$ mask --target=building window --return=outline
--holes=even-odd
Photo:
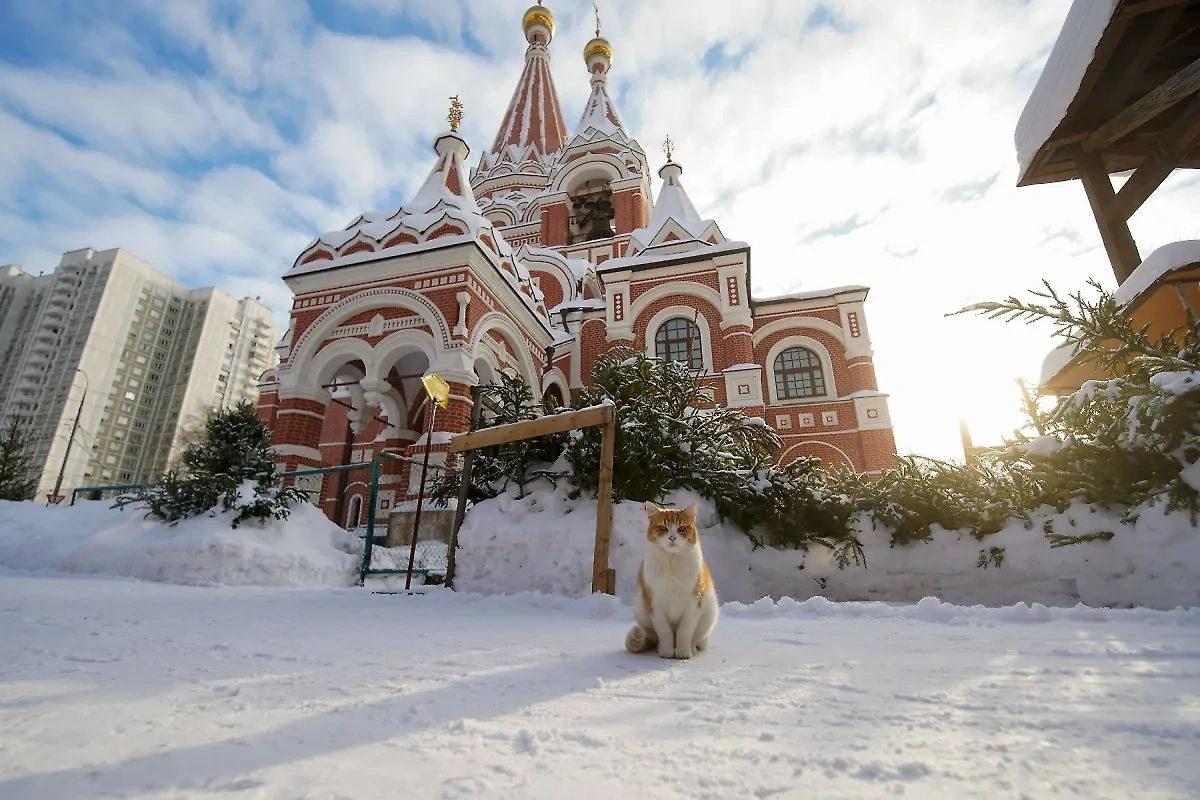
[[[826,395],[824,372],[819,358],[813,351],[802,347],[792,347],[777,355],[774,364],[777,397],[782,400],[822,396]]]
[[[692,369],[703,370],[702,345],[700,331],[696,324],[686,318],[678,317],[669,320],[660,326],[655,335],[656,356],[660,359],[689,364]]]

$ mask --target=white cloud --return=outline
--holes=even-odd
[[[957,417],[966,416],[980,441],[994,441],[1017,422],[1015,377],[1035,378],[1048,342],[1045,330],[945,315],[971,302],[1024,293],[1045,278],[1065,290],[1078,289],[1089,276],[1114,284],[1081,188],[1074,183],[1017,189],[1012,132],[1070,0],[743,0],[605,0],[604,33],[616,49],[611,83],[628,126],[656,163],[661,140],[670,132],[694,202],[731,236],[752,243],[755,291],[773,293],[854,283],[872,285],[868,308],[881,387],[890,393],[901,446],[945,457],[958,454]],[[530,0],[341,0],[367,27],[328,31],[302,0],[198,0],[194,4],[132,0],[123,11],[207,67],[202,71],[156,62],[123,16],[104,22],[122,44],[101,70],[95,43],[80,42],[88,73],[67,57],[43,69],[0,63],[0,259],[48,269],[67,248],[122,246],[195,285],[213,281],[286,308],[289,295],[278,278],[314,234],[343,225],[360,211],[394,207],[406,199],[431,165],[430,139],[443,127],[448,95],[459,93],[467,103],[466,134],[477,152],[489,146],[521,69],[524,45],[518,22]],[[574,125],[589,90],[580,50],[594,32],[590,2],[547,0],[558,20],[552,67],[569,127]],[[1143,254],[1168,240],[1200,236],[1194,216],[1200,183],[1177,176],[1132,219]],[[391,34],[409,21],[434,40]]]

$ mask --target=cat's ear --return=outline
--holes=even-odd
[[[685,516],[695,524],[698,514],[698,508],[696,503],[691,503],[685,510]]]
[[[658,514],[662,513],[663,509],[662,509],[652,502],[646,501],[645,507],[648,517],[653,517]]]

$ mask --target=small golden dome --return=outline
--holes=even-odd
[[[542,24],[550,30],[551,36],[553,36],[555,29],[555,21],[552,13],[540,3],[529,8],[524,16],[522,26],[527,35],[529,30],[533,25]]]
[[[613,56],[613,50],[611,44],[604,38],[597,37],[590,41],[586,46],[584,52],[585,61],[590,60],[594,55],[603,54],[611,63]]]

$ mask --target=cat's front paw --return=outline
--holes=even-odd
[[[675,657],[675,650],[673,647],[667,646],[660,642],[660,643],[657,649],[660,657],[669,659]]]
[[[674,658],[687,660],[691,658],[693,654],[691,648],[677,647],[674,652]]]

